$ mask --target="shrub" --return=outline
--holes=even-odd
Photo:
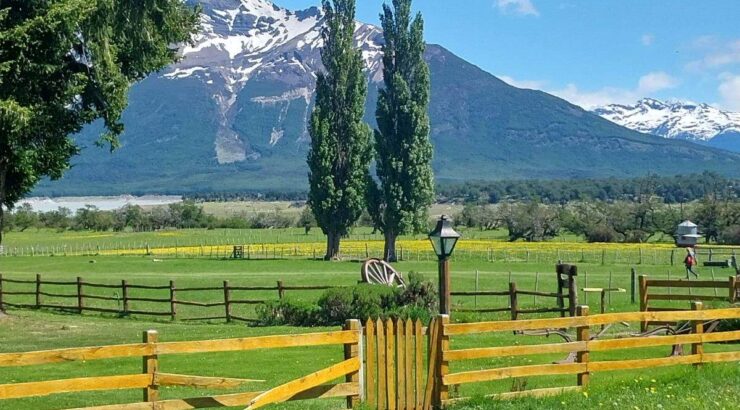
[[[736,245],[740,244],[740,225],[734,225],[724,229],[721,233],[719,238],[719,242],[723,244],[730,245]]]
[[[429,281],[425,281],[422,275],[411,271],[408,276],[408,280],[407,287],[400,292],[398,296],[398,305],[403,306],[414,306],[425,310],[429,312],[436,311],[438,304],[438,293],[433,283]]]
[[[258,305],[256,311],[258,319],[258,324],[264,326],[279,326],[283,325],[300,326],[315,326],[320,324],[319,316],[319,307],[314,304],[303,302],[294,301],[286,299],[275,301],[270,301],[262,305]]]
[[[437,305],[437,294],[433,283],[424,281],[422,276],[411,273],[407,289],[402,289],[377,285],[361,284],[350,287],[329,289],[320,297],[316,304],[303,303],[288,300],[272,301],[257,307],[258,323],[264,326],[286,325],[301,326],[331,326],[340,325],[349,319],[378,319],[395,318],[417,320],[428,322]]]

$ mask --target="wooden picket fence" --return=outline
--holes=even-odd
[[[692,280],[660,280],[648,279],[647,275],[639,275],[640,312],[662,312],[679,311],[683,309],[676,307],[660,307],[650,306],[650,301],[726,301],[730,303],[736,303],[740,289],[740,283],[736,276],[729,276],[727,281]],[[672,324],[676,321],[647,321],[641,323],[642,332],[646,331],[649,325]],[[714,295],[700,294],[693,294],[692,289],[695,291],[699,289],[715,289]],[[673,289],[688,291],[681,293],[672,293]],[[717,294],[717,290],[721,290],[723,295]],[[657,287],[660,291],[654,291]]]
[[[364,330],[365,339],[364,348],[364,399],[370,407],[381,409],[424,409],[424,391],[427,369],[423,367],[426,347],[426,330],[421,321],[401,320],[367,321]]]
[[[588,306],[577,306],[575,317],[467,323],[451,323],[448,315],[436,316],[426,329],[420,321],[400,320],[368,321],[363,328],[357,320],[349,320],[341,331],[218,340],[167,342],[158,342],[156,332],[146,332],[143,343],[133,344],[0,354],[0,367],[22,366],[131,357],[141,357],[144,363],[142,373],[134,374],[6,384],[0,385],[0,400],[87,391],[129,389],[143,389],[144,402],[91,407],[86,410],[190,409],[214,407],[243,406],[252,409],[289,400],[318,399],[344,397],[348,407],[355,407],[361,400],[373,409],[428,409],[443,407],[466,397],[451,397],[460,385],[528,377],[574,375],[573,383],[569,385],[493,394],[495,398],[551,395],[587,389],[591,373],[690,364],[696,366],[706,363],[740,361],[740,350],[705,353],[705,344],[740,341],[740,330],[704,333],[705,321],[740,318],[740,308],[702,310],[702,302],[692,302],[690,311],[633,312],[590,315]],[[313,373],[266,390],[181,399],[160,400],[158,390],[162,386],[217,387],[237,387],[256,380],[163,373],[158,358],[163,355],[267,349],[321,345],[343,345],[343,361]],[[456,344],[471,335],[500,332],[512,332],[574,329],[577,340],[556,343],[455,348]],[[591,335],[591,327],[627,322],[686,321],[691,323],[691,334],[656,336],[631,335],[626,337],[603,339]],[[690,354],[665,357],[645,357],[622,360],[595,360],[590,353],[676,345],[691,344]],[[491,359],[554,354],[569,354],[568,359],[557,362],[490,368]],[[459,371],[459,362],[486,360],[468,367],[476,370]],[[331,384],[343,376],[344,382]]]
[[[173,279],[162,285],[136,284],[123,279],[119,284],[89,282],[78,276],[75,281],[65,280],[44,280],[40,274],[35,275],[35,280],[8,278],[0,274],[0,311],[4,311],[6,307],[39,309],[43,308],[81,314],[85,312],[111,313],[123,316],[135,315],[165,317],[175,320],[179,318],[185,320],[215,320],[253,322],[257,320],[235,313],[234,308],[239,306],[264,304],[270,300],[263,298],[246,298],[248,294],[258,292],[262,295],[274,292],[275,299],[283,299],[287,293],[333,289],[341,286],[316,285],[306,286],[287,285],[281,280],[277,281],[275,286],[236,286],[225,280],[220,286],[178,287]],[[191,311],[195,310],[206,313],[182,317],[178,312],[180,306],[188,306]],[[213,314],[213,308],[219,308],[220,314]],[[132,303],[137,304],[140,308],[132,308]],[[200,294],[198,298],[193,298],[195,294]],[[111,297],[110,292],[116,293]]]
[[[145,332],[143,343],[62,349],[18,353],[0,353],[0,368],[121,358],[141,357],[143,362],[143,371],[139,374],[88,377],[58,380],[4,384],[0,384],[0,409],[4,400],[77,392],[130,389],[143,389],[143,402],[89,407],[84,408],[90,410],[122,410],[189,409],[238,406],[257,408],[282,401],[346,397],[348,404],[357,403],[360,394],[359,377],[361,362],[358,348],[361,337],[359,321],[348,321],[343,330],[339,331],[293,335],[282,335],[215,340],[160,342],[156,331]],[[321,370],[265,391],[255,391],[191,398],[159,400],[159,387],[182,386],[201,388],[232,388],[262,380],[199,376],[165,373],[160,368],[159,358],[164,355],[221,352],[241,352],[259,349],[273,349],[293,347],[321,346],[339,345],[344,347],[344,360]],[[326,384],[340,377],[346,377],[345,383]]]
[[[597,372],[649,368],[687,364],[700,365],[704,363],[735,361],[740,360],[740,351],[705,353],[703,344],[713,342],[731,342],[740,340],[740,330],[704,333],[703,322],[711,320],[740,318],[740,308],[702,310],[702,302],[692,302],[692,311],[612,313],[588,316],[588,306],[578,306],[576,317],[526,320],[451,324],[448,316],[442,316],[431,325],[432,361],[430,379],[436,381],[434,400],[438,407],[466,399],[462,397],[450,398],[450,388],[465,384],[535,376],[575,375],[574,385],[502,393],[490,396],[498,398],[553,395],[569,391],[580,391],[588,386],[590,374]],[[455,337],[492,332],[531,331],[546,329],[575,329],[577,340],[572,342],[510,346],[478,347],[467,349],[454,349]],[[692,330],[691,334],[647,337],[636,336],[599,340],[591,338],[590,327],[625,322],[640,322],[644,321],[692,321]],[[516,356],[538,355],[549,353],[574,353],[575,357],[572,363],[564,362],[515,366],[467,371],[450,372],[450,365],[456,362]],[[691,344],[691,355],[619,360],[592,360],[589,353],[660,346],[672,346],[679,344]]]

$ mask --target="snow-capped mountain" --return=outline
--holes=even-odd
[[[670,138],[684,139],[718,147],[736,150],[740,147],[740,113],[724,111],[706,104],[698,104],[687,102],[666,102],[649,98],[645,98],[632,105],[613,104],[594,109],[593,112],[617,124],[642,132]]]
[[[307,120],[315,79],[315,73],[321,66],[320,60],[322,11],[315,7],[300,11],[292,11],[278,6],[267,0],[199,0],[203,10],[200,33],[192,46],[182,49],[183,60],[164,73],[164,78],[173,80],[198,79],[207,85],[217,106],[219,127],[215,143],[216,157],[219,163],[224,164],[259,158],[260,153],[250,147],[250,143],[234,129],[234,121],[238,110],[244,109],[245,102],[264,107],[278,108],[283,114],[269,134],[269,144],[273,145],[287,135],[282,123],[294,103],[299,102],[303,115]],[[381,31],[375,26],[357,23],[356,30],[357,45],[361,48],[371,78],[382,79]],[[243,91],[249,82],[259,89],[257,83],[275,82],[283,91],[275,96],[275,84],[271,84],[267,93],[243,95]],[[294,139],[305,140],[307,135],[304,129],[299,135],[291,135]],[[239,101],[245,97],[250,101]]]
[[[34,193],[38,196],[72,196],[133,194],[178,194],[196,192],[299,192],[307,190],[306,155],[310,140],[306,129],[313,101],[317,71],[322,69],[320,58],[322,15],[317,7],[293,12],[266,0],[186,0],[203,7],[201,31],[194,44],[182,48],[182,61],[133,85],[122,121],[126,128],[120,140],[122,146],[111,154],[96,148],[100,127],[94,123],[75,138],[84,148],[62,180],[42,182]],[[590,178],[683,173],[690,162],[694,170],[709,170],[740,177],[740,154],[725,153],[680,140],[670,140],[629,130],[554,96],[542,92],[513,87],[439,45],[427,44],[425,55],[431,74],[431,100],[429,108],[435,174],[439,181],[452,181],[535,178]],[[382,32],[377,27],[357,22],[355,36],[365,58],[369,83],[365,121],[376,127],[375,111],[382,74]]]

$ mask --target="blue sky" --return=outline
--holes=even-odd
[[[587,107],[609,103],[629,103],[643,97],[687,100],[712,104],[724,109],[740,111],[740,0],[415,0],[415,8],[424,14],[427,42],[440,44],[469,61],[517,86],[541,89]],[[376,24],[382,0],[358,0],[358,20]],[[319,4],[319,0],[275,0],[275,4],[292,9],[301,9]]]

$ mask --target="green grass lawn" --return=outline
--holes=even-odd
[[[129,284],[168,285],[171,279],[178,288],[195,287],[218,287],[227,279],[232,286],[275,286],[279,279],[287,286],[314,285],[354,285],[360,278],[361,263],[357,261],[327,262],[303,259],[268,260],[160,259],[132,256],[58,257],[0,257],[4,278],[32,280],[38,272],[44,280],[74,280],[78,276],[89,282],[119,285],[124,278]],[[509,281],[516,282],[519,289],[553,292],[557,289],[553,264],[518,263],[462,259],[451,264],[453,291],[488,290],[507,291]],[[625,289],[626,293],[613,293],[607,297],[607,311],[621,311],[636,310],[638,305],[632,304],[630,292],[631,282],[630,267],[622,265],[579,264],[578,287],[617,287]],[[503,296],[454,297],[453,307],[461,308],[506,307],[509,303],[508,297]],[[433,281],[437,279],[437,263],[430,261],[407,261],[394,264],[401,273],[416,272]],[[652,278],[679,278],[685,276],[680,267],[661,265],[641,265],[636,267],[639,274],[646,274]],[[223,292],[216,290],[204,292],[180,292],[177,299],[202,302],[223,300]],[[231,299],[277,299],[277,291],[237,291]],[[554,306],[553,298],[521,296],[519,302],[521,308]],[[184,318],[221,313],[221,308],[194,308],[183,306],[177,315]],[[702,279],[709,279],[726,280],[731,273],[728,269],[699,269]],[[169,290],[132,290],[128,297],[169,298]],[[322,291],[286,291],[286,297],[310,301],[318,299]],[[131,310],[169,310],[168,304],[144,302],[132,302]],[[598,294],[579,293],[579,303],[592,305],[592,312],[598,312]],[[76,286],[44,285],[43,290],[50,293],[75,294]],[[120,289],[85,289],[84,293],[98,296],[121,297]],[[491,314],[459,314],[459,319],[470,320],[500,318],[506,316]],[[31,284],[6,284],[5,291],[32,291],[36,288]],[[119,307],[116,302],[89,300],[88,305],[115,309]],[[33,303],[33,296],[6,296],[6,302]],[[253,316],[253,306],[243,306],[235,314]],[[45,297],[43,301],[73,303],[77,301]],[[694,293],[714,295],[715,290],[701,288]],[[687,289],[672,289],[673,293],[687,293]]]
[[[0,257],[0,271],[6,278],[31,279],[40,272],[45,279],[69,280],[81,275],[86,281],[115,284],[123,279],[140,284],[166,284],[173,279],[179,287],[218,286],[226,279],[233,285],[273,285],[280,279],[287,285],[353,285],[360,277],[360,263],[356,261],[326,262],[303,259],[271,260],[159,259],[131,256],[61,257]],[[526,399],[500,403],[479,399],[457,405],[461,409],[512,408],[635,408],[734,408],[740,391],[740,370],[737,363],[724,363],[697,369],[685,366],[594,374],[589,395],[567,395],[550,399]],[[287,327],[257,328],[236,324],[159,320],[142,317],[119,318],[96,314],[66,314],[44,310],[38,311],[10,309],[10,318],[0,319],[0,351],[6,352],[138,342],[143,331],[157,328],[163,341],[210,339],[307,332],[326,330]],[[341,346],[330,346],[245,352],[166,356],[161,359],[163,372],[262,379],[268,382],[246,385],[246,390],[261,390],[326,367],[343,359]],[[506,290],[510,279],[521,289],[555,291],[554,265],[461,259],[451,265],[453,290],[483,290]],[[121,359],[1,369],[0,383],[141,372],[141,359]],[[607,311],[637,311],[639,306],[630,302],[630,266],[621,265],[579,264],[579,287],[623,287],[627,293],[614,293],[608,301]],[[55,409],[140,400],[140,390],[72,394],[0,402],[1,409]],[[452,338],[452,348],[548,343],[556,342],[552,338],[493,333]],[[510,357],[453,363],[452,372],[506,366],[551,362],[565,355],[541,355],[526,357]],[[511,390],[513,380],[465,385],[452,393],[458,397],[475,397]],[[665,357],[671,349],[664,347],[591,354],[594,359]],[[507,297],[453,297],[453,307],[508,307]],[[436,280],[437,263],[430,261],[405,261],[395,265],[402,273],[419,272],[430,280]],[[683,274],[678,267],[667,265],[638,265],[638,271],[655,278],[677,277]],[[575,375],[527,379],[527,388],[574,385]],[[341,408],[343,400],[332,400],[290,403],[278,408],[301,409]],[[163,390],[162,398],[190,397],[231,391],[172,388]],[[452,314],[453,321],[505,320],[508,314]],[[553,306],[552,299],[521,296],[520,307]],[[187,294],[187,299],[198,301],[218,301],[222,295],[217,291]],[[277,299],[277,291],[244,292],[239,298]],[[320,297],[321,291],[288,292],[287,297],[312,301]],[[610,330],[609,336],[627,335],[638,330],[638,324],[632,322],[629,327],[618,326]],[[580,293],[580,303],[590,304],[592,314],[598,311],[598,296]],[[181,307],[177,317],[202,316],[204,311]],[[737,350],[737,345],[706,345],[706,351]],[[160,305],[132,302],[132,309],[161,309]],[[149,291],[145,296],[168,297],[168,291]],[[730,270],[715,270],[716,279],[726,279]],[[114,295],[115,289],[91,290],[107,296]],[[63,292],[65,288],[48,285],[48,292]],[[688,302],[672,302],[673,306],[688,306]],[[705,280],[711,271],[699,269]],[[683,289],[672,289],[674,293],[687,292]],[[713,290],[703,289],[701,293],[712,294]],[[251,315],[255,312],[244,310],[242,314]]]

